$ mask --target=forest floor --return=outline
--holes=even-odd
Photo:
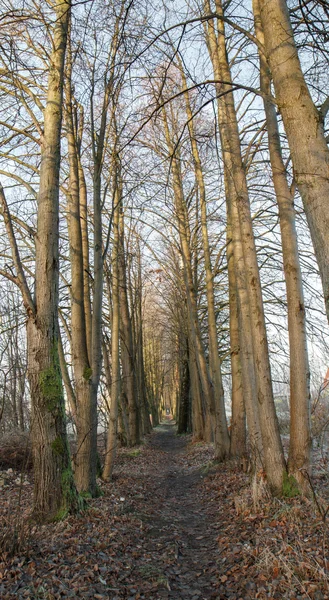
[[[30,530],[28,516],[31,504],[32,485],[29,479],[9,470],[1,490],[0,526],[7,527],[7,550],[10,550],[10,532],[16,526],[16,551],[11,554],[0,548],[0,600],[82,598],[119,600],[166,599],[179,600],[244,599],[329,599],[328,527],[315,503],[299,497],[281,500],[264,499],[261,508],[255,508],[252,503],[248,478],[234,460],[217,466],[212,460],[213,452],[211,445],[192,443],[190,436],[177,436],[172,421],[158,426],[139,449],[120,449],[112,484],[101,484],[104,496],[89,501],[88,511],[76,517]]]

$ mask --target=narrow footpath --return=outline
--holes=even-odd
[[[145,505],[146,513],[142,516],[149,527],[143,545],[146,555],[153,555],[153,564],[164,584],[163,589],[157,591],[157,598],[190,598],[194,600],[217,597],[220,552],[218,547],[216,525],[211,512],[205,511],[200,495],[204,476],[200,468],[188,467],[186,460],[186,438],[175,436],[175,429],[171,423],[159,427],[150,441],[150,448],[154,457],[160,455],[161,469],[156,460],[150,465],[152,481],[147,482],[152,488],[151,510],[149,515]]]

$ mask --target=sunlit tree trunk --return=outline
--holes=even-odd
[[[273,396],[266,329],[258,264],[252,225],[246,177],[242,162],[239,134],[233,94],[229,93],[223,96],[223,120],[220,124],[220,131],[225,148],[228,141],[231,160],[230,176],[232,177],[232,188],[236,191],[231,207],[231,222],[233,231],[235,226],[234,211],[238,214],[250,310],[250,317],[252,330],[253,350],[256,368],[256,379],[259,417],[262,435],[265,467],[268,482],[273,493],[280,495],[282,491],[285,463]],[[223,91],[230,88],[231,76],[226,49],[224,23],[222,19],[217,19],[216,54],[219,80],[227,83],[219,88]],[[222,16],[222,6],[220,0],[215,0],[216,12]],[[209,14],[210,9],[208,0],[205,1],[206,8]],[[213,23],[209,22],[209,29],[213,27]]]
[[[285,166],[283,161],[275,106],[271,98],[271,77],[265,55],[261,49],[265,43],[259,11],[259,0],[253,0],[253,5],[256,35],[262,46],[259,47],[260,65],[260,87],[264,94],[263,98],[266,118],[271,166],[274,186],[279,210],[279,219],[281,231],[283,262],[287,295],[288,324],[290,355],[290,439],[288,469],[303,488],[308,482],[303,473],[310,470],[311,432],[310,427],[310,392],[309,381],[310,377],[308,360],[304,298],[298,248],[293,197],[288,184]]]
[[[232,456],[243,456],[246,452],[246,416],[243,385],[242,380],[241,351],[240,344],[237,287],[234,259],[234,254],[231,228],[229,214],[227,216],[227,262],[229,286],[229,308],[230,330],[231,379],[232,390],[231,394],[232,402],[232,411],[230,437],[230,452]]]
[[[188,92],[185,93],[187,119],[194,165],[196,180],[199,192],[201,213],[201,225],[206,281],[206,288],[208,316],[209,358],[210,372],[213,384],[213,390],[215,406],[215,460],[223,460],[229,453],[230,443],[226,418],[220,360],[218,350],[213,279],[208,235],[206,193],[203,173],[199,151],[194,131],[193,118]],[[183,89],[187,88],[185,75],[182,68],[181,72],[183,83]]]
[[[229,179],[226,186],[228,193],[227,195],[229,200],[228,211],[228,222],[231,226],[236,288],[237,293],[238,309],[239,343],[240,349],[241,371],[244,404],[245,404],[247,418],[252,469],[255,471],[262,465],[263,459],[263,446],[259,410],[257,402],[257,392],[256,367],[254,359],[252,327],[251,323],[249,299],[246,281],[245,267],[238,213],[236,205],[234,201],[234,193],[230,188],[230,183]]]
[[[246,412],[248,428],[250,453],[252,471],[255,472],[262,463],[263,453],[257,398],[256,378],[251,329],[249,301],[246,285],[246,277],[238,211],[235,202],[236,191],[232,177],[232,160],[228,132],[226,126],[226,116],[224,98],[222,98],[220,84],[216,86],[218,95],[217,104],[218,121],[220,128],[220,135],[224,167],[224,178],[227,209],[227,217],[228,237],[232,235],[232,255],[230,259],[228,254],[228,267],[230,294],[236,290],[236,298],[238,313],[238,340],[240,351],[239,356],[241,364],[241,373],[243,397]],[[220,80],[218,48],[214,25],[210,21],[209,26],[205,28],[206,40],[216,79]],[[208,3],[205,9],[210,10]]]
[[[317,109],[312,100],[301,68],[290,22],[288,9],[285,0],[260,0],[259,5],[261,22],[263,28],[265,49],[274,84],[277,105],[281,113],[290,149],[296,183],[302,197],[322,280],[327,316],[329,321],[329,213],[328,208],[329,186],[329,151],[325,137],[323,123],[326,110],[322,112]]]
[[[190,384],[190,392],[192,408],[192,431],[194,439],[199,440],[203,440],[205,437],[205,421],[204,412],[202,404],[202,394],[197,362],[196,360],[193,346],[191,346],[189,353],[189,362]]]

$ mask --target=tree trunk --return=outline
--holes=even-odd
[[[119,216],[120,206],[118,190],[116,189],[113,209],[114,213],[113,220],[113,235],[112,258],[112,312],[111,335],[112,380],[111,385],[111,401],[106,452],[104,467],[102,477],[105,480],[110,480],[112,476],[118,441],[117,437],[118,421],[118,414],[120,395],[120,363],[119,340],[120,321],[119,290],[119,269],[118,265],[119,243]]]
[[[268,483],[273,493],[278,495],[282,494],[282,488],[284,473],[286,469],[273,396],[267,339],[264,313],[260,280],[255,243],[253,232],[246,177],[242,162],[239,134],[233,94],[223,96],[221,105],[223,106],[222,121],[220,125],[220,132],[222,140],[222,147],[229,151],[231,166],[229,175],[232,179],[231,190],[235,190],[234,196],[231,207],[231,220],[233,232],[237,224],[235,220],[235,211],[238,216],[247,286],[250,310],[254,358],[256,367],[256,376],[259,417],[262,435],[265,466]],[[218,36],[215,40],[215,52],[217,63],[217,74],[219,81],[226,81],[220,88],[222,92],[227,89],[231,89],[231,76],[226,49],[224,21],[217,19]],[[223,15],[221,0],[216,0],[216,11],[219,15]],[[205,1],[208,13],[210,9],[208,0]],[[214,27],[209,21],[209,29]]]
[[[65,358],[64,350],[61,336],[59,331],[58,353],[59,355],[59,361],[61,372],[61,374],[65,389],[67,398],[70,408],[72,416],[75,424],[77,421],[77,412],[76,399],[73,387],[71,381],[69,373],[67,364]]]
[[[239,322],[236,275],[234,261],[234,253],[231,228],[229,214],[227,216],[227,260],[229,287],[229,308],[230,330],[230,341],[232,400],[232,410],[230,440],[230,452],[232,456],[240,457],[246,454],[246,415],[242,377],[241,355],[239,326]]]
[[[143,312],[143,308],[142,303],[143,299],[142,278],[141,251],[140,253],[139,239],[137,242],[137,285],[135,303],[135,315],[134,320],[136,341],[135,345],[135,349],[137,369],[138,395],[138,404],[140,412],[140,417],[143,434],[147,434],[151,432],[152,426],[150,419],[149,408],[146,393],[144,357]]]
[[[59,518],[68,512],[78,510],[80,505],[79,498],[73,481],[66,433],[64,400],[58,354],[58,270],[59,266],[58,247],[60,145],[62,113],[64,64],[70,8],[69,3],[64,0],[55,5],[56,21],[54,28],[53,50],[51,55],[46,106],[44,116],[44,134],[42,139],[36,246],[35,314],[30,314],[27,325],[28,353],[28,370],[32,405],[31,410],[31,426],[34,468],[34,514],[42,521]]]
[[[204,413],[202,405],[201,389],[197,363],[195,356],[193,346],[189,340],[189,362],[190,384],[190,391],[192,414],[192,431],[194,439],[199,440],[203,440],[205,436],[205,426]]]
[[[208,235],[206,193],[203,173],[199,151],[195,135],[193,123],[193,118],[188,91],[185,95],[187,119],[195,171],[195,175],[200,197],[201,219],[201,224],[206,280],[206,290],[208,314],[209,360],[211,378],[212,378],[215,409],[215,459],[220,461],[226,458],[229,454],[230,442],[226,418],[220,360],[218,350],[213,279]],[[183,88],[187,89],[185,74],[181,67],[181,72],[183,83]]]
[[[124,216],[121,205],[120,216],[119,239],[119,254],[118,258],[119,278],[120,314],[121,359],[122,363],[122,371],[123,379],[122,384],[123,392],[127,398],[128,408],[129,436],[128,444],[132,446],[136,445],[140,443],[139,421],[137,398],[136,366],[134,359],[134,354],[132,328],[131,320],[128,301],[125,254],[124,239]]]
[[[83,168],[81,162],[81,158],[78,150],[78,165],[79,187],[79,198],[80,218],[82,241],[83,267],[84,302],[85,321],[87,342],[87,346],[89,363],[91,363],[92,333],[92,314],[90,292],[90,275],[89,252],[88,223],[87,200],[87,188]]]
[[[181,378],[179,394],[179,404],[177,428],[177,434],[187,433],[188,429],[189,421],[189,408],[190,386],[189,354],[188,344],[188,340],[186,338],[186,349],[184,355],[182,359],[181,374]]]
[[[88,357],[88,346],[85,311],[84,267],[80,207],[78,150],[74,125],[72,105],[71,80],[72,63],[71,46],[69,42],[67,56],[66,83],[66,126],[68,146],[69,170],[68,217],[68,225],[70,249],[71,277],[71,346],[75,393],[77,409],[76,413],[77,441],[77,449],[75,457],[75,479],[78,490],[92,496],[96,495],[96,456],[97,450],[94,442],[93,427],[93,414],[91,392],[91,378],[92,372]]]
[[[183,191],[179,157],[174,149],[171,132],[170,132],[166,113],[163,109],[163,117],[166,141],[172,161],[173,184],[175,204],[175,210],[178,226],[181,248],[183,263],[183,269],[187,300],[187,312],[189,324],[190,347],[193,349],[197,364],[199,375],[203,399],[205,404],[206,416],[206,423],[208,420],[208,431],[209,441],[213,436],[216,425],[215,400],[214,402],[213,386],[210,378],[205,356],[205,353],[202,341],[198,315],[194,281],[192,271],[192,264],[190,242],[190,235],[187,211]]]
[[[271,78],[265,55],[259,48],[260,64],[260,85],[263,95],[268,135],[270,158],[274,185],[279,211],[279,219],[282,242],[283,262],[287,296],[289,344],[290,348],[290,441],[288,467],[289,471],[304,489],[308,483],[302,471],[310,471],[311,436],[310,425],[310,390],[309,381],[310,377],[308,359],[304,301],[301,269],[299,258],[293,199],[288,183],[286,171],[282,156],[279,132],[275,106],[271,99]],[[263,48],[265,43],[259,12],[259,0],[253,0],[253,5],[256,35]]]
[[[329,151],[324,133],[324,117],[314,104],[306,84],[299,60],[290,22],[288,9],[285,0],[260,0],[259,4],[261,21],[264,34],[265,49],[274,84],[277,104],[281,113],[290,149],[296,183],[302,198],[321,275],[327,316],[329,321],[329,213],[328,209],[329,187]]]

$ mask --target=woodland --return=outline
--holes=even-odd
[[[0,0],[0,491],[0,598],[45,598],[176,599],[329,598],[327,515],[329,511],[329,350],[329,5],[323,0]]]

